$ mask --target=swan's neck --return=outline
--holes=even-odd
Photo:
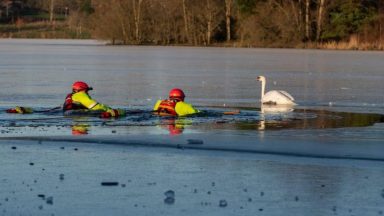
[[[266,86],[265,81],[261,81],[261,101],[263,99],[265,92],[265,84]]]

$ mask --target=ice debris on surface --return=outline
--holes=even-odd
[[[173,190],[169,190],[167,191],[163,194],[167,197],[164,199],[164,203],[170,205],[175,203],[175,192]]]

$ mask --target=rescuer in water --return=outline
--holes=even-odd
[[[184,92],[181,89],[175,88],[169,92],[169,99],[163,100],[158,100],[155,105],[153,109],[156,112],[160,115],[182,116],[184,116],[199,113],[199,110],[195,109],[192,105],[185,102],[184,103],[185,96]]]
[[[75,81],[72,86],[72,93],[68,94],[65,99],[63,106],[63,111],[74,110],[80,110],[82,109],[94,111],[101,111],[101,117],[105,118],[114,117],[119,117],[125,115],[125,111],[121,109],[113,109],[106,105],[99,103],[93,99],[89,96],[88,91],[94,89],[86,83],[82,81]]]

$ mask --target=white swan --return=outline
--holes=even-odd
[[[294,99],[290,94],[285,91],[277,90],[273,90],[266,93],[265,92],[266,78],[263,76],[258,76],[256,79],[256,80],[261,82],[261,100],[262,104],[277,105],[296,105],[296,103],[294,103]]]

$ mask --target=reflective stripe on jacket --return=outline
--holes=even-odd
[[[161,101],[157,108],[157,112],[159,113],[173,115],[177,115],[175,108],[177,102],[172,100],[165,100]]]

